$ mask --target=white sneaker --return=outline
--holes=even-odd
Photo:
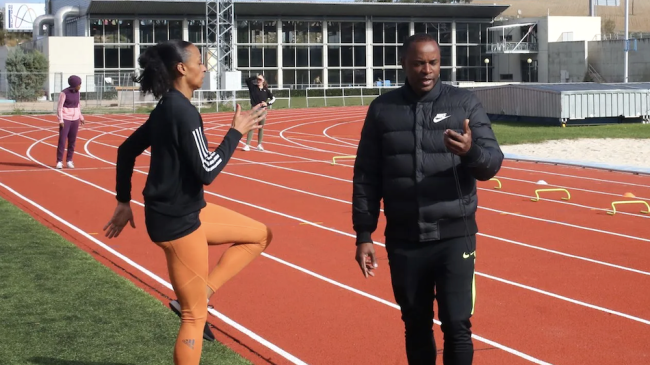
[[[264,151],[264,149],[262,145],[261,144],[257,146],[257,150],[260,151]]]
[[[245,145],[243,148],[243,151],[250,151],[250,147],[249,145]]]
[[[72,161],[67,161],[67,167],[69,168],[73,168],[75,167]]]
[[[62,169],[63,165],[61,161],[59,162],[57,162],[56,167],[56,169]]]

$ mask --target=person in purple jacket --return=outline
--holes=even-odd
[[[57,116],[59,123],[59,135],[57,153],[57,159],[56,168],[60,170],[63,166],[63,156],[67,139],[67,149],[66,160],[68,168],[74,168],[73,157],[78,129],[80,124],[84,126],[85,122],[79,106],[80,99],[81,77],[73,75],[68,78],[69,87],[60,92],[57,110]]]

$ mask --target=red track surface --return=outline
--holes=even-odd
[[[271,111],[265,130],[266,153],[237,151],[224,173],[206,191],[206,200],[244,213],[273,227],[275,239],[265,254],[220,290],[210,302],[222,316],[209,318],[219,339],[257,364],[277,363],[338,364],[406,364],[400,315],[391,291],[385,250],[378,246],[379,266],[376,278],[364,279],[354,260],[354,243],[350,214],[352,162],[343,160],[336,166],[329,164],[335,155],[354,155],[365,108],[338,108]],[[639,213],[643,205],[620,206],[621,213],[611,216],[605,213],[613,200],[630,200],[622,195],[630,191],[640,200],[650,201],[650,177],[646,176],[540,164],[506,161],[498,176],[504,188],[495,191],[495,181],[479,183],[477,286],[477,307],[473,322],[476,352],[474,364],[645,364],[649,361],[650,317],[650,216]],[[167,304],[174,295],[169,287],[163,252],[149,241],[144,225],[142,206],[133,203],[137,229],[126,228],[120,239],[106,240],[101,229],[114,210],[114,165],[117,145],[146,118],[141,115],[113,116],[88,116],[89,123],[81,131],[77,144],[76,169],[53,170],[58,127],[52,116],[21,116],[0,118],[0,194],[60,233]],[[213,146],[220,141],[231,114],[205,115],[208,138]],[[139,157],[133,185],[133,200],[141,203],[149,156]],[[542,193],[542,201],[530,202],[536,188],[564,187],[571,192],[571,201],[560,200],[561,192]],[[225,247],[211,247],[210,261],[213,266]],[[436,324],[435,335],[441,350],[443,342],[440,329]],[[382,242],[383,218],[374,240]],[[535,184],[544,179],[550,186]]]

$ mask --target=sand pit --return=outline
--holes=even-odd
[[[596,163],[631,167],[650,168],[650,139],[577,139],[573,140],[556,140],[533,144],[507,145],[502,147],[503,152],[528,157],[560,160],[569,160],[573,162]]]

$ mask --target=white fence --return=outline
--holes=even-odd
[[[87,114],[94,113],[108,114],[115,113],[149,113],[155,106],[157,102],[151,95],[144,95],[139,90],[139,85],[134,84],[129,73],[113,74],[103,73],[101,74],[79,75],[83,80],[80,98],[82,111]],[[350,106],[367,106],[378,96],[399,86],[366,88],[360,87],[289,89],[271,89],[277,101],[273,104],[272,109]],[[54,79],[55,90],[51,91],[39,87],[33,100],[14,100],[13,96],[18,95],[11,88],[21,87],[23,78],[4,73],[0,75],[0,114],[14,114],[33,113],[46,114],[55,113],[60,91],[68,85],[60,74],[47,75],[47,79]],[[196,90],[191,101],[203,113],[211,112],[232,111],[236,102],[241,104],[244,109],[250,108],[248,90]],[[460,87],[491,86],[495,83],[469,83],[454,83]]]

